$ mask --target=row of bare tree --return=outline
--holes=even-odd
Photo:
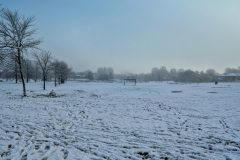
[[[57,84],[64,83],[67,79],[68,75],[71,70],[66,62],[54,59],[49,51],[44,51],[37,47],[37,46],[44,41],[41,39],[35,39],[35,35],[37,30],[34,26],[35,17],[33,16],[26,17],[18,13],[18,11],[12,11],[8,9],[1,9],[0,16],[0,65],[2,68],[2,75],[8,78],[14,75],[16,84],[19,78],[22,82],[23,88],[23,96],[27,96],[26,95],[25,79],[28,83],[29,79],[36,81],[42,77],[43,84],[43,88],[45,91],[45,83],[49,75],[53,75],[55,80],[55,87]],[[30,54],[34,60],[27,59]]]
[[[43,80],[43,88],[45,91],[45,84],[47,80],[51,80],[54,79],[55,85],[59,84],[63,83],[67,80],[68,76],[72,69],[66,62],[57,60],[52,57],[50,52],[43,51],[39,53],[35,52],[31,54],[34,60],[29,59],[27,58],[23,58],[22,63],[22,68],[21,66],[23,76],[27,83],[32,79],[36,82],[39,80]],[[17,61],[11,56],[6,56],[3,62],[2,63],[1,68],[4,69],[0,73],[0,77],[5,79],[7,80],[11,78],[11,79],[15,78],[15,82],[16,84],[21,77],[20,75],[21,75]]]
[[[53,59],[50,52],[48,52],[44,51],[39,54],[40,53],[33,53],[34,58],[35,57],[37,65],[40,67],[43,83],[43,87],[45,91],[45,83],[48,78],[49,75],[53,75],[49,77],[54,77],[55,87],[57,86],[57,81],[59,85],[67,80],[68,76],[72,70],[72,68],[68,66],[68,65],[66,62],[57,60],[58,59]]]

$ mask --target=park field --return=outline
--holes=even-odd
[[[42,82],[32,82],[26,84],[27,96],[22,98],[22,87],[21,83],[17,84],[13,82],[0,82],[0,159],[30,160],[34,159],[51,160],[72,160],[76,159],[83,160],[116,160],[129,159],[133,160],[150,159],[197,159],[222,160],[239,159],[240,155],[240,83],[220,83],[216,85],[213,83],[194,83],[190,84],[186,83],[162,82],[137,83],[135,87],[133,83],[127,83],[125,87],[122,82],[104,83],[106,82],[98,82],[81,83],[77,81],[70,81],[54,88],[54,83],[48,82],[45,91],[42,88]],[[56,97],[49,97],[48,95],[53,89],[56,93]]]

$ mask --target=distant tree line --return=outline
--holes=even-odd
[[[152,68],[150,73],[132,74],[134,73],[122,74],[114,74],[114,71],[112,67],[100,67],[98,68],[96,73],[91,72],[93,71],[88,70],[83,72],[79,72],[77,73],[73,72],[71,73],[71,77],[75,76],[76,78],[76,75],[89,80],[103,80],[116,79],[120,79],[122,80],[128,78],[133,78],[138,80],[139,81],[171,81],[189,83],[193,83],[212,82],[217,81],[219,80],[217,76],[220,73],[218,73],[213,69],[208,69],[205,71],[193,71],[189,69],[188,70],[180,69],[176,70],[178,69],[173,68],[169,70],[164,66],[163,66],[159,68],[156,67]],[[240,73],[240,67],[236,68],[226,68],[224,74],[235,73]]]
[[[187,70],[183,72],[179,72],[179,73],[176,79],[174,80],[177,82],[193,82],[197,83],[206,82],[212,82],[217,80],[217,75],[218,73],[213,69],[208,69],[206,72],[202,71],[201,72],[197,71],[193,71],[189,69],[190,70]]]
[[[165,66],[163,66],[159,68],[155,67],[151,69],[151,73],[133,74],[116,74],[115,73],[114,78],[118,79],[135,78],[139,81],[170,81],[192,83],[212,82],[217,81],[220,79],[216,76],[220,74],[218,73],[213,69],[208,69],[205,71],[193,71],[189,69],[188,70],[180,69],[176,70],[178,69],[173,68],[169,70],[167,70]],[[224,73],[222,74],[236,73],[240,73],[240,67],[236,68],[226,68]]]
[[[231,68],[227,67],[225,70],[224,74],[235,73],[240,73],[240,66],[237,68]]]
[[[143,74],[145,73],[139,74],[126,74],[128,75],[120,74],[114,76],[119,79],[124,79],[128,77],[131,78],[135,78],[139,81],[166,81],[185,82],[199,82],[197,83],[204,82],[211,82],[216,80],[217,76],[218,73],[213,69],[208,69],[206,72],[202,71],[201,72],[197,71],[188,70],[180,69],[176,70],[178,69],[173,68],[169,70],[164,66],[163,66],[159,68],[155,67],[151,69],[151,73]]]
[[[75,80],[77,79],[81,79],[96,80],[100,80],[104,81],[113,79],[115,78],[114,69],[111,67],[99,67],[95,73],[90,70],[85,71],[81,72],[73,72],[73,70],[70,74],[71,79]]]
[[[99,67],[97,70],[97,77],[95,77],[99,80],[107,80],[115,78],[114,77],[114,71],[112,67]]]

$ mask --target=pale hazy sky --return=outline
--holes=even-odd
[[[115,73],[120,73],[124,71],[130,71],[134,73],[144,73],[151,72],[152,67],[166,66],[168,70],[172,68],[181,69],[204,70],[212,68],[221,73],[224,72],[225,67],[236,68],[240,65],[240,0],[234,0],[151,0],[54,0],[1,0],[2,7],[6,7],[12,10],[17,10],[22,14],[27,16],[36,15],[35,27],[38,28],[38,36],[44,38],[44,42],[40,45],[40,49],[49,50],[57,59],[65,61],[72,66],[74,71],[83,71],[89,69],[95,72],[98,67],[113,67]]]

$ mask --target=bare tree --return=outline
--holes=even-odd
[[[15,57],[14,58],[13,54],[11,54],[7,57],[5,57],[4,62],[2,66],[3,66],[3,68],[7,69],[11,74],[11,78],[15,77],[13,78],[15,78],[15,83],[17,83],[19,78],[19,69],[18,64]]]
[[[207,80],[207,79],[206,75],[204,71],[200,71],[199,76],[200,76],[199,81],[202,82],[206,82]]]
[[[206,75],[208,79],[208,81],[212,81],[216,80],[216,78],[217,72],[213,69],[210,69],[206,70]]]
[[[105,67],[99,67],[97,71],[98,75],[98,79],[100,80],[104,80],[113,79],[114,77],[113,78],[114,74],[114,71],[112,67],[107,67],[109,68]]]
[[[76,78],[76,73],[73,71],[70,72],[70,77],[73,78],[74,81]]]
[[[1,77],[6,79],[7,82],[8,80],[8,79],[12,77],[13,74],[9,69],[5,68],[2,72],[1,76],[3,76]]]
[[[55,88],[57,85],[57,80],[59,76],[60,78],[59,74],[60,76],[60,61],[56,59],[51,63],[51,68],[53,72],[54,76]]]
[[[114,77],[113,78],[114,74],[114,71],[112,67],[109,67],[107,68],[108,74],[109,79],[113,79]]]
[[[206,74],[213,76],[217,74],[217,72],[213,69],[208,69],[207,71],[206,69]]]
[[[45,91],[45,83],[47,79],[47,77],[48,75],[51,70],[51,61],[52,59],[51,52],[47,51],[43,51],[40,53],[35,53],[37,52],[32,53],[36,60],[38,64],[39,65],[42,72],[43,82],[43,88]]]
[[[89,80],[93,80],[94,79],[92,71],[89,70],[86,76],[85,77]]]
[[[63,61],[60,62],[59,74],[60,72],[59,76],[58,80],[59,78],[59,86],[60,84],[61,83],[65,83],[66,79],[67,81],[68,76],[70,73],[72,69],[73,68],[69,68],[67,63]]]
[[[33,74],[34,70],[33,72],[34,68],[32,62],[30,59],[24,59],[23,67],[23,71],[27,80],[27,84],[33,76]]]
[[[227,67],[225,70],[225,74],[234,73],[239,73],[239,67],[238,69],[236,68],[231,68]]]
[[[162,78],[160,74],[160,70],[156,67],[155,67],[151,69],[152,79],[152,80],[157,81],[162,81]]]
[[[179,74],[185,71],[184,69],[178,69],[177,74]]]
[[[183,71],[185,72],[180,72],[179,71],[178,76],[175,80],[175,81],[180,82],[197,82],[197,73],[189,69],[190,70]]]
[[[5,58],[4,49],[1,49],[0,47],[0,65],[2,68],[3,61]],[[1,8],[2,4],[0,4],[0,15],[3,10],[3,8]],[[1,46],[1,42],[0,40],[0,44]],[[1,37],[1,33],[0,35]]]
[[[37,33],[35,28],[32,29],[34,20],[35,20],[35,17],[33,16],[26,17],[21,15],[16,11],[13,12],[8,9],[4,9],[2,12],[1,17],[2,18],[0,22],[0,49],[1,57],[4,57],[9,55],[12,54],[15,58],[18,64],[20,75],[22,81],[23,89],[23,96],[26,96],[26,91],[24,79],[22,69],[22,65],[24,57],[24,53],[27,53],[28,48],[36,48],[36,46],[40,44],[42,41],[41,39],[35,40],[32,36]]]
[[[37,62],[35,62],[33,66],[33,79],[36,83],[37,81],[40,77],[41,73],[40,72],[40,68]]]
[[[162,67],[161,66],[159,71],[161,76],[165,79],[167,79],[169,74],[169,73],[166,68],[167,67],[163,66]]]
[[[173,79],[177,77],[177,70],[174,68],[173,67],[170,71],[169,75],[171,76],[169,77]]]

